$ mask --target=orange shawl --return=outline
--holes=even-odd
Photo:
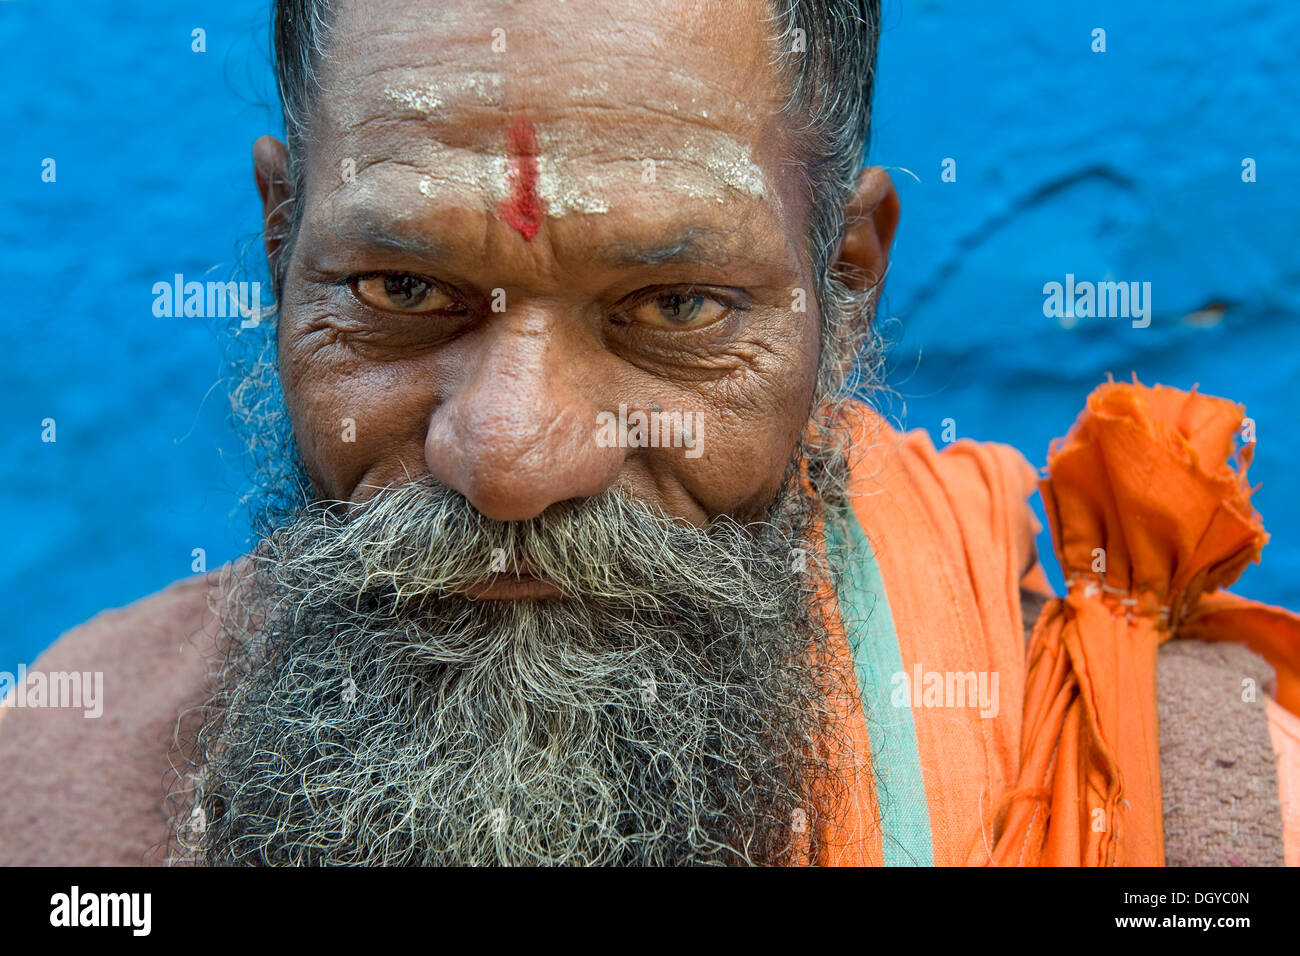
[[[1032,545],[1037,526],[1025,502],[1036,476],[1018,453],[1006,446],[962,440],[938,452],[923,431],[899,435],[868,410],[853,439],[864,450],[848,489],[868,571],[840,594],[838,656],[857,677],[861,696],[838,703],[853,751],[840,770],[851,780],[850,798],[824,827],[819,862],[832,864],[1161,865],[1164,859],[1155,684],[1156,648],[1171,637],[1240,641],[1266,658],[1278,672],[1278,703],[1300,713],[1300,617],[1219,591],[1235,580],[1267,540],[1245,479],[1252,447],[1232,451],[1245,409],[1221,398],[1135,384],[1108,383],[1095,390],[1068,437],[1054,444],[1041,490],[1069,593],[1050,601],[1039,616],[1026,657],[1020,612],[1022,589],[1051,595]],[[1000,705],[992,716],[969,707],[935,706],[910,690],[930,674],[997,675]],[[908,706],[889,700],[891,681]]]

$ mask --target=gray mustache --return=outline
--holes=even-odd
[[[766,599],[755,602],[755,594],[770,596],[770,611],[776,614],[802,580],[790,558],[793,546],[789,534],[766,522],[742,525],[724,516],[703,529],[688,525],[616,489],[585,500],[561,503],[527,522],[500,522],[484,517],[462,494],[425,477],[386,489],[346,513],[337,505],[322,505],[273,534],[259,557],[280,584],[303,599],[338,597],[339,580],[351,581],[358,593],[384,593],[398,602],[444,597],[487,582],[497,574],[528,575],[548,581],[570,598],[670,609],[681,597],[726,607],[743,602],[746,614],[764,616]]]

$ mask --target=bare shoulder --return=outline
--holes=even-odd
[[[179,715],[203,702],[216,635],[222,570],[179,581],[124,608],[105,611],[59,638],[28,668],[26,680],[10,694],[0,722],[0,865],[137,865],[157,862],[168,830],[163,801],[171,772],[169,755]]]

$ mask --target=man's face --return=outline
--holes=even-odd
[[[850,691],[828,655],[820,573],[810,563],[821,483],[843,480],[830,458],[797,481],[818,369],[821,322],[807,260],[804,170],[788,165],[762,3],[653,2],[346,3],[331,33],[306,153],[300,229],[287,261],[278,330],[281,375],[298,445],[321,499],[280,520],[230,591],[228,653],[196,747],[193,802],[206,828],[195,837],[182,813],[177,840],[212,863],[783,862],[814,848],[817,819],[838,784],[827,755],[838,752],[829,701]],[[878,277],[897,207],[885,176],[871,174],[851,201],[841,260]],[[270,221],[283,201],[283,148],[266,139],[257,144],[258,177]],[[661,415],[659,428],[636,425],[637,415]]]
[[[725,18],[702,0],[659,0],[615,5],[580,1],[434,4],[410,0],[344,4],[323,69],[323,91],[312,119],[301,227],[287,270],[279,334],[281,372],[298,443],[320,496],[362,502],[378,489],[426,474],[464,495],[485,517],[509,522],[535,517],[550,505],[617,487],[699,527],[720,514],[756,518],[773,498],[808,415],[818,359],[819,319],[804,251],[805,206],[799,166],[781,164],[786,145],[762,2],[738,0]],[[679,441],[601,441],[601,426],[621,409],[681,416],[688,429]]]

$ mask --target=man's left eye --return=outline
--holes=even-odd
[[[454,299],[441,291],[432,282],[410,274],[384,274],[364,277],[353,280],[352,289],[357,298],[373,308],[383,311],[410,314],[425,314],[445,310],[456,303]]]
[[[729,306],[704,293],[689,291],[661,294],[638,305],[628,313],[632,319],[655,327],[678,330],[702,328],[716,321],[729,310]]]

